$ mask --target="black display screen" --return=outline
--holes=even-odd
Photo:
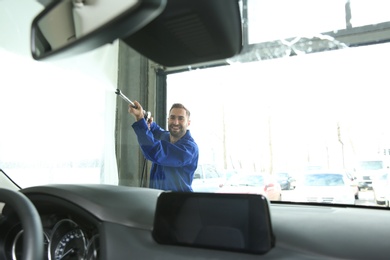
[[[274,245],[274,238],[271,224],[268,200],[263,195],[245,194],[192,193],[170,192],[162,192],[158,198],[154,222],[153,237],[158,243],[165,244],[188,246],[261,254],[268,252]]]

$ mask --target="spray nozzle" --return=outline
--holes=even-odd
[[[116,89],[115,94],[116,94],[129,103],[133,108],[137,108],[137,107],[129,98],[124,95],[123,94],[119,89]],[[145,120],[149,120],[151,116],[151,112],[143,110],[143,112]]]

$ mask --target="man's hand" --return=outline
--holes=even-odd
[[[133,115],[136,121],[138,121],[144,118],[144,114],[143,111],[144,111],[141,105],[136,101],[134,101],[135,108],[130,103],[129,106],[128,112]]]
[[[147,124],[150,131],[150,127],[153,121],[153,117],[151,117],[147,120]]]

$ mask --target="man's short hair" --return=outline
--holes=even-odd
[[[174,103],[171,107],[169,111],[170,113],[172,109],[175,108],[180,108],[185,110],[186,112],[187,117],[189,118],[190,116],[190,112],[183,104],[179,103]]]

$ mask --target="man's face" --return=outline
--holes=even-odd
[[[168,120],[168,128],[171,135],[177,138],[180,138],[186,134],[187,128],[190,124],[190,121],[187,116],[186,113],[185,109],[179,108],[173,108],[170,112],[170,114]]]

